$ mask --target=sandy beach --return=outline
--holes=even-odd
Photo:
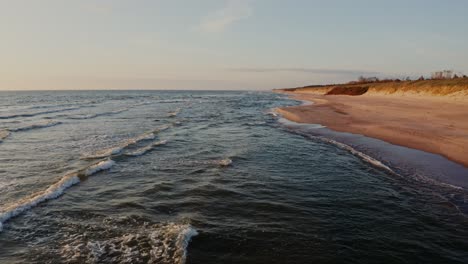
[[[320,124],[337,131],[359,134],[383,140],[390,143],[442,155],[447,158],[468,167],[468,102],[464,100],[455,100],[439,96],[393,96],[376,94],[359,96],[337,95],[321,95],[297,91],[288,93],[296,99],[315,102],[314,104],[281,108],[276,110],[287,119],[295,122]]]

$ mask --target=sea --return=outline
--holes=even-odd
[[[319,125],[296,124],[283,119],[275,112],[274,108],[302,104],[283,95],[269,92],[235,91],[33,91],[14,92],[2,91],[0,98],[0,263],[468,263],[468,199],[464,169],[437,156],[391,148],[383,143],[359,137],[353,141],[348,134],[338,134]],[[432,171],[447,177],[430,176]]]

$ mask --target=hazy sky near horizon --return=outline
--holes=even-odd
[[[69,0],[0,0],[0,90],[37,89],[266,89],[355,80],[358,76],[416,76],[438,70],[447,69],[468,73],[468,1],[464,0],[391,0],[331,0],[325,1],[301,0]]]

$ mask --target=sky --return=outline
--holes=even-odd
[[[0,90],[69,89],[268,89],[343,82],[356,79],[360,76],[396,77],[428,75],[434,71],[448,69],[468,74],[468,0],[394,0],[390,1],[376,0],[166,0],[0,0]]]

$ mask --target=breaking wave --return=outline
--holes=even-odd
[[[111,160],[106,160],[99,162],[92,165],[85,169],[83,174],[87,177],[92,175],[96,173],[101,171],[110,169],[111,167],[115,165],[115,161]]]
[[[273,116],[274,117],[278,117],[279,115],[279,114],[272,110],[272,111],[267,112],[267,114]]]
[[[122,146],[117,146],[115,147],[109,148],[97,151],[96,152],[89,155],[87,155],[84,157],[82,158],[87,159],[96,159],[108,157],[113,155],[117,155],[121,153],[123,151],[124,147]]]
[[[143,141],[154,140],[156,137],[155,133],[158,133],[168,129],[172,126],[170,125],[163,125],[154,129],[150,132],[142,134],[133,138],[128,139],[122,142],[115,146],[97,151],[93,153],[84,155],[83,159],[96,159],[109,157],[114,155],[118,155],[122,153],[125,149],[129,147],[137,144]],[[137,155],[137,154],[141,155],[145,153],[152,148],[157,145],[161,145],[166,143],[166,141],[159,141],[135,151],[134,154]],[[129,155],[133,155],[128,153],[127,153]],[[143,152],[140,154],[138,153]]]
[[[160,145],[164,145],[168,142],[166,140],[162,140],[141,148],[137,149],[137,150],[126,153],[126,155],[131,156],[139,156],[143,155],[154,148],[155,147]]]
[[[35,193],[12,204],[1,209],[0,214],[0,232],[3,227],[3,223],[12,218],[47,200],[54,199],[62,195],[66,189],[78,183],[82,180],[101,171],[110,169],[116,163],[110,159],[106,159],[93,164],[81,170],[65,175],[57,182],[49,186],[46,190]],[[85,157],[90,159],[103,158],[109,158],[110,156],[120,154],[125,148],[143,141],[155,139],[155,133],[169,128],[169,125],[164,125],[153,130],[153,132],[145,133],[136,137],[128,139],[119,145],[119,146],[99,151],[92,155]],[[152,149],[156,146],[162,145],[167,143],[167,141],[162,140],[128,153],[125,155],[134,156],[139,156],[144,154]],[[33,128],[44,127],[44,125],[39,126],[36,123]],[[1,135],[7,135],[8,131],[5,132],[1,131]],[[48,122],[48,127],[55,123]],[[24,130],[24,128],[16,130]],[[27,126],[31,128],[32,126]]]
[[[116,146],[109,148],[101,150],[99,150],[91,154],[87,155],[85,155],[84,159],[93,159],[109,157],[109,156],[116,155],[120,154],[124,149],[130,147],[128,146],[134,145],[142,141],[149,140],[153,140],[155,137],[154,131],[149,133],[146,133],[138,136],[134,138],[129,139],[122,142]]]
[[[109,223],[113,226],[111,235],[109,235],[109,230],[104,230],[102,235],[90,238],[83,234],[80,234],[67,239],[61,247],[60,252],[63,259],[68,263],[137,263],[182,264],[186,262],[187,248],[191,239],[199,233],[189,224],[179,224],[173,223],[149,225],[147,222],[142,225],[134,227],[137,223],[132,222],[130,227],[116,229],[120,223]]]
[[[38,204],[58,197],[62,195],[66,189],[78,183],[83,179],[101,171],[109,169],[116,163],[111,160],[104,160],[91,165],[88,167],[80,171],[71,173],[64,176],[57,182],[49,186],[46,190],[37,192],[10,205],[0,211],[0,231],[1,231],[5,222],[10,219],[34,207]]]

